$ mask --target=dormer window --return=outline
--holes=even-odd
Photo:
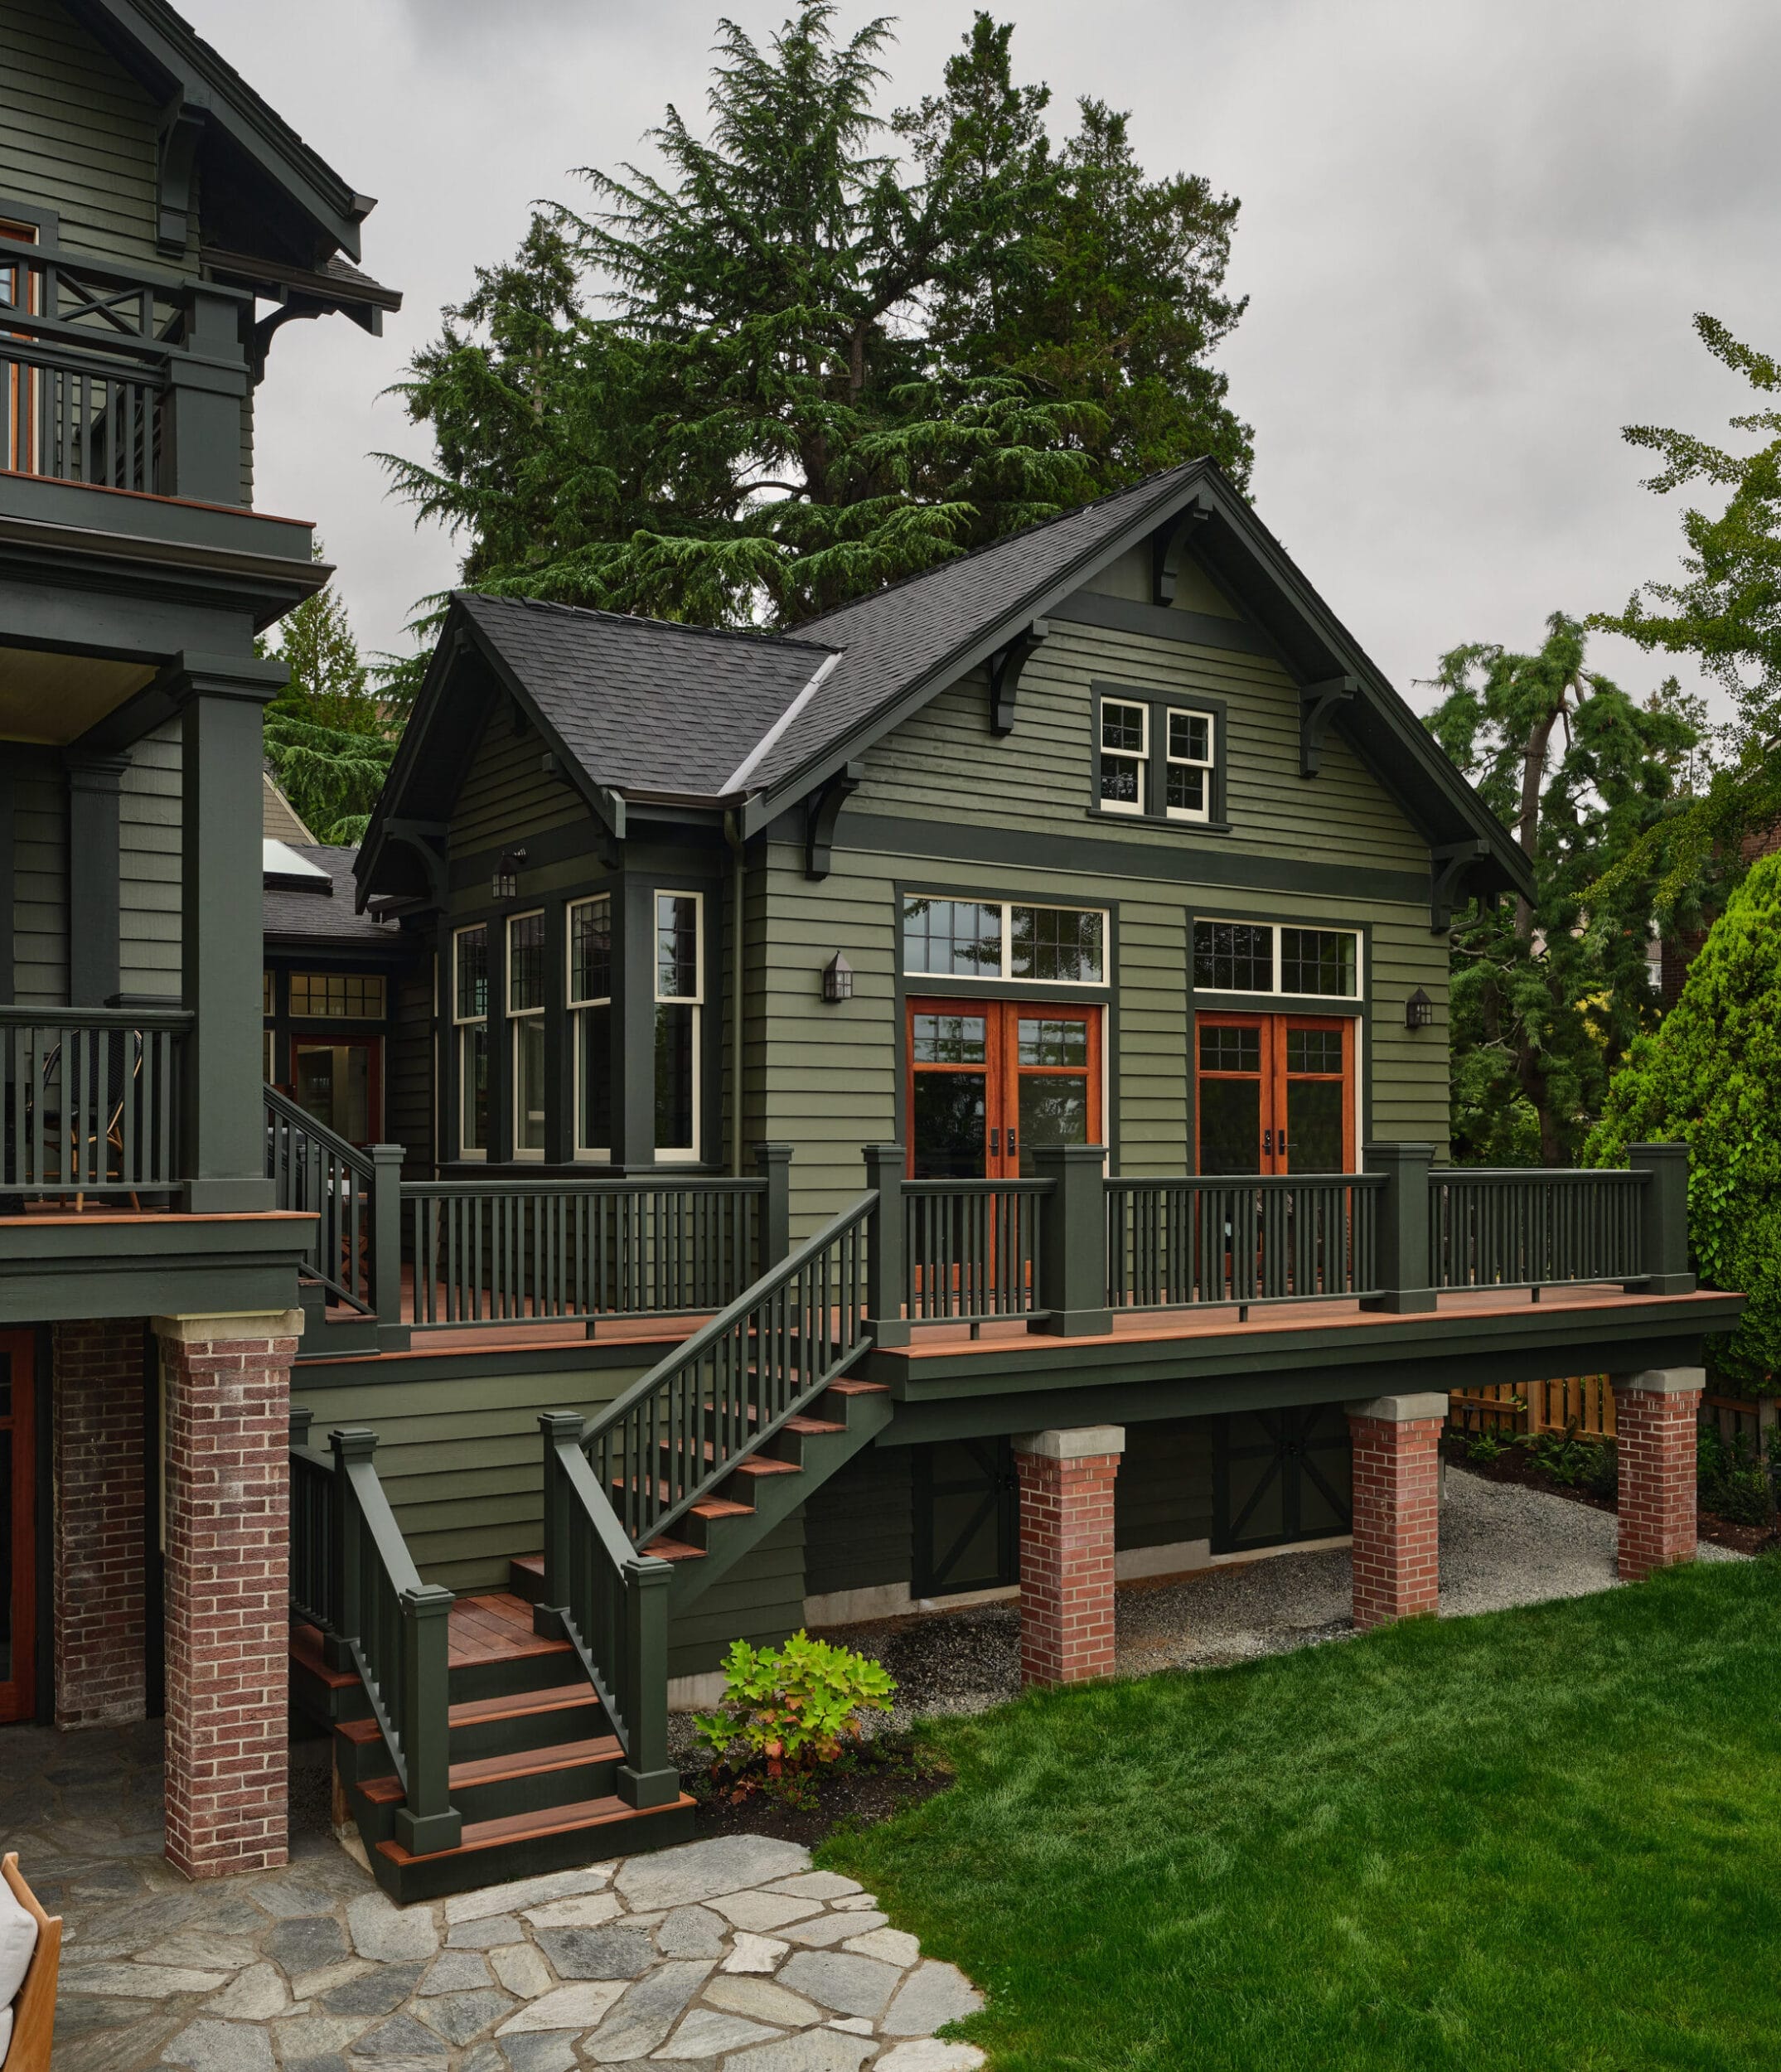
[[[1225,721],[1223,702],[1099,684],[1094,686],[1093,723],[1096,762],[1092,813],[1162,823],[1191,823],[1214,829],[1225,826],[1222,762]]]

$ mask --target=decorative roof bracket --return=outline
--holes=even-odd
[[[1005,737],[1014,731],[1015,707],[1020,677],[1028,661],[1049,634],[1048,622],[1036,618],[1007,645],[994,652],[988,659],[990,730],[996,736]]]
[[[1488,845],[1483,840],[1476,838],[1469,841],[1431,847],[1430,932],[1439,936],[1450,928],[1453,910],[1463,893],[1463,879],[1469,865],[1488,854]]]
[[[1190,527],[1206,522],[1212,514],[1208,506],[1195,503],[1184,508],[1151,533],[1149,542],[1151,604],[1159,607],[1171,607],[1177,594],[1180,550]]]
[[[866,767],[862,761],[849,761],[835,772],[819,790],[806,799],[806,878],[817,882],[827,877],[831,868],[833,837],[841,808],[863,781]]]
[[[1343,675],[1300,686],[1300,776],[1314,778],[1319,772],[1322,743],[1328,725],[1339,709],[1353,701],[1360,688],[1358,677]]]
[[[194,175],[197,148],[203,132],[203,115],[177,97],[162,110],[160,127],[157,205],[157,247],[163,254],[182,256],[186,249],[196,197]]]
[[[443,910],[449,904],[447,852],[449,830],[446,823],[396,817],[385,821],[380,831],[385,840],[400,843],[419,859],[427,876],[427,905]],[[366,902],[362,893],[357,903],[360,911],[365,911]]]

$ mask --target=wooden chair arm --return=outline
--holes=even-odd
[[[60,1917],[48,1916],[18,1869],[17,1852],[8,1852],[0,1862],[0,1872],[19,1904],[36,1920],[39,1934],[31,1963],[13,2005],[13,2029],[6,2060],[7,2072],[50,2072],[63,1924]]]

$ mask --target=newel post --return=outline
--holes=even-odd
[[[324,1637],[324,1653],[328,1667],[340,1670],[355,1668],[351,1646],[363,1635],[363,1600],[358,1506],[351,1473],[353,1464],[371,1462],[377,1445],[377,1434],[362,1427],[332,1431],[328,1440],[334,1460],[333,1554],[338,1610],[338,1631]]]
[[[1693,1291],[1697,1283],[1689,1267],[1688,1222],[1689,1148],[1686,1142],[1637,1144],[1629,1147],[1629,1169],[1650,1175],[1643,1191],[1642,1217],[1643,1257],[1648,1275],[1636,1286],[1643,1292],[1667,1295]]]
[[[866,1287],[866,1326],[878,1347],[905,1346],[910,1343],[911,1328],[905,1316],[907,1280],[905,1215],[903,1188],[906,1162],[903,1145],[893,1143],[863,1146],[868,1188],[875,1191],[878,1198],[868,1219]]]
[[[1367,1144],[1363,1150],[1363,1172],[1385,1174],[1386,1184],[1379,1196],[1377,1226],[1377,1295],[1362,1299],[1362,1309],[1401,1314],[1432,1310],[1437,1306],[1435,1291],[1430,1285],[1430,1198],[1433,1147],[1428,1144]]]
[[[626,1561],[623,1571],[626,1610],[622,1703],[627,1734],[627,1760],[617,1772],[617,1794],[628,1804],[641,1810],[675,1804],[680,1798],[680,1776],[667,1752],[667,1716],[669,1590],[673,1571],[667,1561],[645,1556]]]
[[[462,1838],[462,1816],[449,1804],[449,1616],[454,1594],[439,1585],[426,1585],[402,1593],[404,1669],[400,1738],[406,1769],[404,1802],[394,1817],[395,1839],[413,1854],[426,1854],[457,1847]]]
[[[1107,1304],[1106,1150],[1101,1145],[1069,1145],[1036,1146],[1031,1155],[1037,1178],[1053,1182],[1052,1191],[1040,1205],[1038,1301],[1049,1314],[1029,1320],[1029,1331],[1067,1336],[1105,1334],[1111,1330],[1111,1314]]]
[[[310,1429],[312,1421],[312,1411],[308,1408],[293,1406],[288,1412],[289,1445],[293,1451],[305,1451],[308,1449]]]
[[[761,1202],[757,1276],[784,1261],[790,1251],[789,1170],[793,1148],[788,1144],[760,1143],[753,1147],[757,1175],[765,1182],[765,1192]]]
[[[406,1350],[411,1335],[403,1319],[401,1173],[406,1150],[399,1145],[376,1144],[368,1149],[372,1163],[370,1297],[376,1317],[379,1348],[383,1351]]]
[[[544,1412],[538,1419],[543,1442],[543,1571],[541,1598],[534,1609],[534,1632],[542,1639],[564,1639],[562,1614],[570,1598],[570,1495],[559,1459],[559,1447],[579,1444],[584,1423],[579,1413]]]

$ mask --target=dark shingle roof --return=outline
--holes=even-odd
[[[833,650],[806,639],[719,632],[564,606],[459,593],[457,602],[502,657],[588,777],[604,787],[704,796],[722,795],[734,772],[802,692]]]
[[[356,888],[352,867],[357,851],[351,847],[288,844],[296,853],[327,874],[332,890],[300,891],[270,887],[263,889],[263,934],[269,945],[282,939],[339,942],[342,947],[377,946],[399,951],[404,946],[399,929],[355,911]]]

